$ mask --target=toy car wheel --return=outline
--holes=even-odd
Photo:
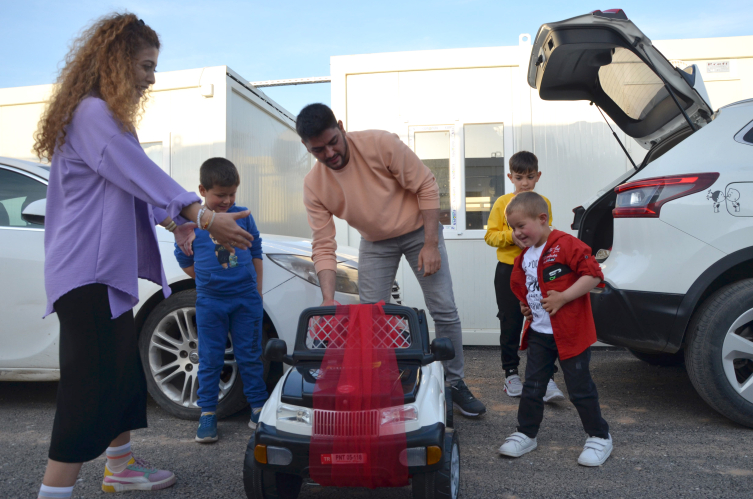
[[[713,408],[723,415],[742,425],[753,427],[753,341],[753,279],[747,279],[725,286],[709,297],[694,315],[689,326],[685,352],[686,367],[690,379],[700,396]]]
[[[243,476],[244,488],[248,499],[296,499],[299,495],[302,484],[302,478],[296,475],[281,473],[277,473],[265,470],[258,466],[254,455],[255,443],[255,437],[253,434],[249,439],[245,456],[243,472]]]
[[[414,499],[457,499],[459,494],[460,478],[460,464],[459,441],[457,433],[452,430],[447,430],[445,434],[444,451],[442,457],[442,468],[437,471],[413,475],[412,494]]]
[[[653,366],[661,366],[666,367],[680,365],[684,363],[684,352],[681,350],[673,354],[667,353],[647,353],[629,349],[630,353],[637,358]]]
[[[448,428],[454,428],[454,407],[453,405],[451,387],[445,387],[446,416],[445,427]]]
[[[198,374],[199,363],[198,352],[198,334],[195,317],[196,289],[176,293],[157,305],[146,319],[139,338],[139,350],[147,381],[147,387],[150,394],[160,406],[172,415],[182,419],[198,420],[201,410],[197,404]],[[232,342],[229,335],[224,358],[224,365],[220,376],[219,395],[217,414],[220,418],[234,414],[248,405],[244,395],[241,378],[233,352]],[[269,361],[264,361],[264,379],[268,377],[270,366]],[[266,342],[268,332],[266,327],[263,332],[263,342]]]

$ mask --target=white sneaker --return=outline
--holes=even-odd
[[[565,400],[565,397],[563,393],[556,384],[553,379],[550,379],[548,383],[546,392],[543,398],[544,403],[555,402]]]
[[[515,432],[508,437],[507,437],[504,444],[499,449],[499,454],[512,457],[519,457],[537,448],[537,439],[535,438],[531,439],[524,434],[519,432]]]
[[[520,397],[522,393],[523,386],[521,381],[519,375],[512,375],[505,378],[504,389],[508,396],[513,397]]]
[[[586,441],[584,448],[578,459],[578,464],[585,466],[595,467],[603,464],[609,457],[613,448],[611,433],[608,439],[604,439],[596,437],[589,437]]]

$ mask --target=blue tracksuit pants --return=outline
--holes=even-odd
[[[261,407],[268,398],[265,382],[263,378],[262,349],[262,325],[263,311],[262,302],[256,290],[251,294],[246,294],[242,296],[214,297],[199,294],[196,303],[196,317],[199,341],[198,404],[204,412],[215,412],[218,403],[220,376],[224,365],[228,331],[231,335],[234,354],[243,384],[244,393],[252,408]]]

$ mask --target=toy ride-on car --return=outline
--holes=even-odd
[[[452,425],[452,404],[450,390],[446,387],[442,361],[452,359],[456,353],[449,338],[437,338],[430,343],[426,316],[423,311],[396,305],[355,305],[347,307],[317,307],[304,310],[300,317],[292,356],[283,340],[273,339],[267,343],[264,355],[268,360],[285,363],[292,366],[279,381],[262,410],[257,428],[248,443],[243,472],[245,491],[249,499],[297,498],[303,483],[331,486],[397,487],[412,484],[413,498],[457,498],[459,490],[459,441]]]

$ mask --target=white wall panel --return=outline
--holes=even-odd
[[[395,127],[400,120],[399,89],[398,72],[384,73],[358,74],[347,76],[347,117],[336,116],[347,124],[347,131],[374,129],[396,131]]]
[[[310,237],[311,233],[303,204],[303,179],[311,166],[309,156],[295,131],[259,108],[247,98],[232,89],[229,101],[229,130],[227,158],[234,162],[242,176],[236,202],[249,208],[261,232],[293,236]]]
[[[499,321],[496,316],[497,310],[493,281],[497,262],[495,250],[479,240],[446,240],[446,244],[453,282],[453,289],[466,343],[495,345],[499,344]],[[426,309],[421,289],[415,276],[404,258],[403,259],[397,278],[402,289],[403,305]],[[429,328],[434,331],[434,323],[430,319]]]
[[[45,108],[45,103],[31,103],[22,105],[0,106],[0,156],[10,157],[24,160],[39,161],[32,149],[34,144],[34,136],[40,118]]]

